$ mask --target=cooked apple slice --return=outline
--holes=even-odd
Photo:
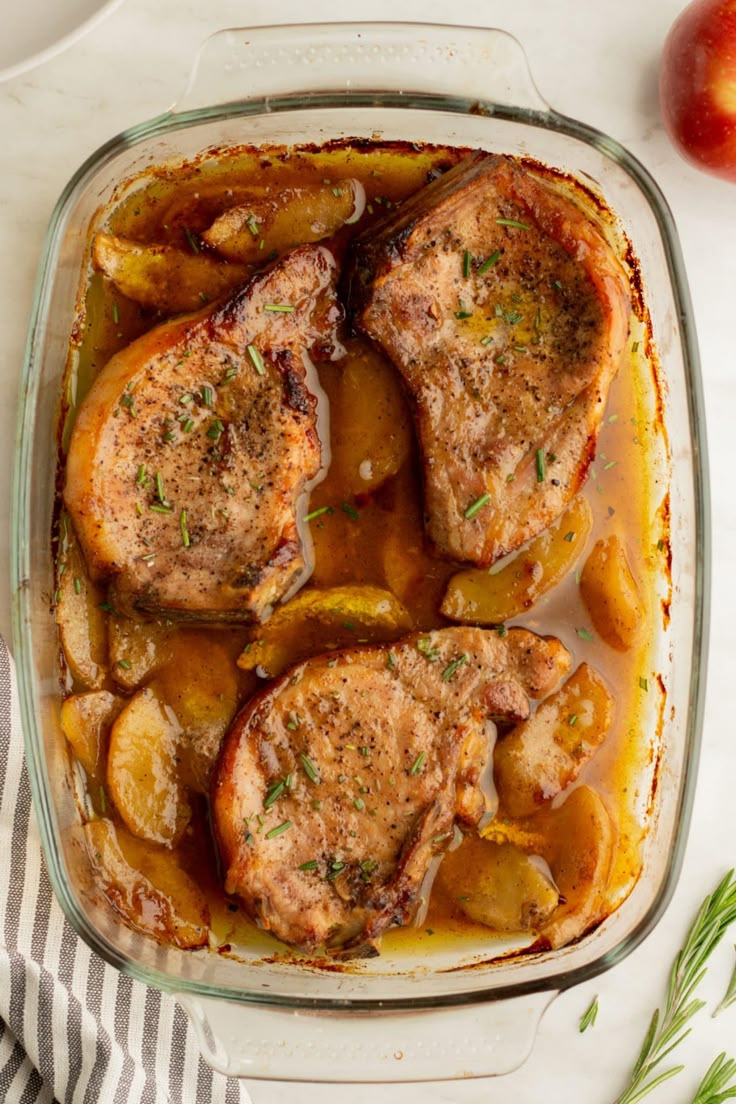
[[[332,369],[329,378],[331,467],[329,479],[332,492],[341,499],[372,491],[398,472],[408,457],[411,444],[410,416],[398,375],[385,357],[361,339],[346,342],[347,357]]]
[[[545,842],[543,856],[549,864],[562,900],[551,917],[540,929],[553,948],[562,946],[581,936],[603,917],[615,843],[615,830],[604,803],[595,791],[584,785],[573,790],[561,806],[541,813],[535,818],[543,829]]]
[[[64,546],[60,554],[60,574],[56,610],[56,618],[65,659],[76,682],[86,689],[99,689],[105,680],[107,655],[107,620],[102,608],[104,596],[100,588],[91,582],[75,537],[71,534],[66,521]]]
[[[64,700],[61,707],[60,721],[63,732],[77,758],[91,777],[96,776],[101,765],[101,755],[110,727],[124,705],[124,699],[104,690],[72,695]]]
[[[179,839],[189,820],[191,812],[180,781],[177,760],[182,726],[153,683],[135,695],[114,723],[110,735],[107,769],[108,789],[123,820],[133,834],[145,840],[171,846]]]
[[[257,264],[274,251],[280,253],[298,244],[319,241],[336,233],[343,224],[358,221],[365,207],[365,191],[358,180],[346,179],[327,184],[285,187],[272,194],[254,194],[252,199],[226,211],[200,237],[223,257],[234,262]]]
[[[471,919],[500,932],[514,932],[535,930],[550,917],[559,904],[559,894],[544,861],[528,854],[510,842],[498,843],[468,835],[458,849],[445,855],[438,873],[437,885]]]
[[[170,852],[145,845],[106,818],[88,822],[84,829],[88,849],[98,882],[115,909],[133,926],[158,939],[185,949],[200,947],[208,942],[210,917],[207,903],[201,891]]]
[[[497,744],[494,754],[494,777],[504,811],[514,817],[530,816],[574,781],[585,764],[603,742],[613,718],[613,698],[602,678],[586,663],[582,663],[561,688],[540,704],[529,719],[517,725]]]
[[[122,688],[135,689],[171,659],[173,627],[164,623],[138,621],[122,616],[112,618],[108,627],[110,668],[112,677]]]
[[[580,495],[553,525],[545,530],[499,570],[474,568],[458,572],[450,579],[441,607],[443,615],[454,621],[487,625],[500,624],[530,609],[540,597],[558,583],[571,569],[582,552],[592,527],[592,513],[586,500]]]
[[[643,601],[627,559],[623,543],[616,534],[607,538],[598,540],[587,559],[582,571],[580,582],[580,590],[596,630],[607,644],[619,651],[625,651],[632,647],[639,639],[645,618]]]
[[[211,774],[222,740],[238,706],[238,684],[233,651],[220,641],[192,632],[181,631],[173,643],[170,661],[158,675],[157,682],[164,699],[173,709],[182,731],[179,739],[180,775],[182,781],[198,792],[208,793]]]
[[[238,660],[238,665],[245,670],[259,670],[269,677],[275,677],[295,663],[311,655],[361,642],[379,642],[393,640],[412,629],[412,620],[407,610],[390,591],[369,585],[355,586],[346,585],[323,590],[311,589],[303,590],[275,612],[268,622],[252,630],[253,640],[246,647]]]
[[[233,264],[199,253],[186,252],[173,246],[141,243],[100,232],[94,238],[92,259],[95,267],[106,275],[125,296],[147,308],[159,310],[166,314],[197,310],[205,303],[219,298],[245,282],[252,269],[248,266]]]

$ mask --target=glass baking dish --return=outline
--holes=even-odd
[[[12,569],[15,644],[30,777],[52,884],[70,922],[91,947],[115,967],[149,984],[177,994],[196,1026],[205,1058],[219,1070],[237,1076],[345,1081],[398,1081],[480,1076],[512,1070],[528,1055],[542,1013],[557,992],[619,963],[652,929],[669,901],[679,871],[693,798],[701,728],[706,660],[709,575],[708,501],[703,406],[692,312],[673,220],[660,191],[644,168],[611,138],[553,111],[535,89],[520,43],[500,30],[400,24],[294,26],[222,31],[204,43],[182,102],[168,112],[115,138],[97,152],[72,178],[53,213],[36,290],[23,372],[13,504]],[[655,476],[670,519],[672,586],[654,597],[670,605],[653,642],[654,668],[661,674],[667,705],[643,807],[649,825],[640,878],[627,899],[591,934],[564,949],[489,963],[488,953],[446,950],[417,962],[391,953],[350,972],[323,972],[291,961],[243,960],[165,947],[126,927],[94,888],[82,838],[73,777],[59,725],[59,642],[49,600],[54,587],[50,539],[55,496],[60,391],[90,225],[126,182],[148,167],[247,142],[286,145],[374,137],[484,148],[537,159],[587,181],[616,213],[638,259],[664,386],[665,457]],[[455,1019],[450,1039],[442,1009]],[[660,722],[652,703],[651,732]]]

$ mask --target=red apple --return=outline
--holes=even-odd
[[[698,167],[736,183],[736,0],[693,0],[673,24],[664,46],[660,71],[660,102],[665,127],[672,141],[685,158]]]

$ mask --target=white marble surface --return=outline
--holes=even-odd
[[[308,8],[297,0],[208,0],[203,4],[186,0],[128,0],[109,19],[63,55],[0,87],[0,131],[3,147],[0,181],[0,380],[0,532],[7,534],[0,547],[0,632],[10,636],[8,569],[9,495],[17,389],[33,283],[43,235],[56,198],[73,171],[102,142],[125,127],[162,111],[178,97],[197,47],[210,31],[230,26],[309,19],[419,19],[503,27],[522,39],[540,90],[557,109],[598,126],[628,146],[656,176],[675,213],[687,264],[702,352],[713,477],[714,555],[714,600],[710,671],[703,752],[694,817],[682,878],[670,910],[653,935],[617,969],[558,998],[544,1019],[533,1055],[521,1070],[500,1080],[432,1085],[340,1088],[257,1084],[252,1089],[256,1104],[329,1104],[350,1096],[352,1104],[369,1104],[379,1092],[383,1104],[479,1104],[483,1102],[609,1104],[623,1083],[655,1003],[661,998],[667,970],[697,903],[736,858],[736,743],[733,730],[731,634],[736,615],[736,514],[733,491],[733,446],[736,409],[736,364],[732,337],[736,272],[736,187],[696,173],[675,156],[660,126],[656,100],[656,62],[666,31],[681,1],[603,0],[465,0],[463,6],[440,0],[372,0],[364,2],[313,0]],[[724,1048],[736,1057],[736,1006],[714,1021],[703,1011],[677,1057],[688,1069],[651,1098],[664,1103],[691,1101],[697,1080],[715,1055]],[[716,955],[703,988],[711,1003],[721,997],[733,962],[734,930]],[[595,992],[601,996],[597,1027],[581,1037],[576,1023]]]

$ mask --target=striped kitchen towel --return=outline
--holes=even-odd
[[[52,892],[42,855],[25,762],[12,659],[0,637],[0,856],[0,1040],[0,1103],[5,1104],[100,1104],[211,1104],[250,1104],[250,1095],[242,1083],[213,1072],[201,1058],[189,1021],[174,999],[118,973],[99,958],[74,934]]]

